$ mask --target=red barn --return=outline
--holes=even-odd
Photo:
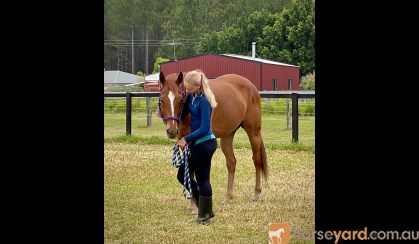
[[[259,58],[253,58],[249,56],[236,55],[232,54],[206,54],[191,57],[175,61],[171,61],[160,64],[160,69],[167,75],[172,73],[176,73],[200,69],[205,73],[208,78],[215,78],[222,75],[232,73],[244,76],[252,82],[259,91],[290,90],[299,90],[299,66],[292,65]]]

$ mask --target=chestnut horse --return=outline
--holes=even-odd
[[[209,81],[209,85],[215,97],[218,104],[212,111],[211,120],[211,128],[214,135],[218,138],[220,138],[222,151],[225,156],[228,173],[228,181],[226,199],[228,203],[233,197],[233,187],[236,164],[236,159],[233,150],[233,139],[237,130],[241,127],[246,131],[252,148],[254,165],[256,170],[255,201],[259,199],[261,191],[261,172],[266,181],[268,174],[267,158],[264,145],[261,134],[261,113],[260,96],[258,91],[254,85],[247,79],[239,75],[233,74],[227,74]],[[158,116],[162,119],[166,125],[167,136],[172,139],[176,137],[180,139],[189,133],[190,115],[182,120],[180,116],[186,97],[185,89],[183,85],[183,73],[175,74],[170,74],[166,78],[161,70],[159,79],[160,89],[159,106],[157,112]]]

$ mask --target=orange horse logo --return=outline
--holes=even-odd
[[[288,224],[282,223],[271,223],[269,226],[269,243],[272,244],[286,244],[289,242],[290,236],[290,227]]]

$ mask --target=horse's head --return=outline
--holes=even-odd
[[[170,74],[166,78],[161,70],[160,72],[159,83],[160,87],[160,91],[159,104],[157,114],[163,121],[166,125],[167,136],[172,139],[178,135],[179,129],[179,123],[181,119],[181,114],[183,107],[183,105],[186,99],[186,94],[184,90],[183,83],[183,73],[180,71],[179,75],[175,74]]]

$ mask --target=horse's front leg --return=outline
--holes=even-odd
[[[191,197],[188,208],[186,208],[192,212],[190,213],[194,215],[198,214],[198,207],[194,200]],[[195,178],[195,174],[193,171],[190,176],[191,178]],[[192,196],[195,197],[197,199],[199,199],[199,196],[194,196],[196,195]]]
[[[233,192],[234,178],[236,166],[236,159],[234,155],[233,148],[232,144],[235,132],[233,132],[233,133],[227,136],[228,137],[221,138],[221,147],[222,151],[225,156],[226,160],[226,164],[228,171],[228,179],[227,186],[226,201],[227,203],[232,200],[233,196]]]

